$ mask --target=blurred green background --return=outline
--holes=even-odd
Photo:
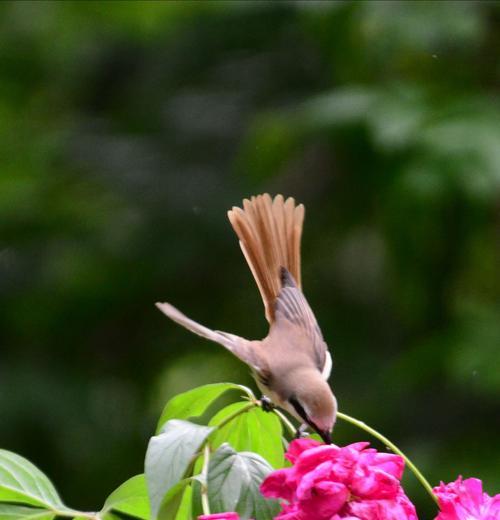
[[[487,492],[499,492],[499,474],[500,306],[500,2],[44,2],[2,2],[0,12],[0,446],[30,458],[53,479],[68,505],[95,510],[114,487],[141,469],[146,446],[164,402],[175,393],[207,382],[232,381],[253,385],[247,369],[219,347],[209,344],[169,322],[152,305],[157,300],[169,301],[206,325],[252,338],[267,334],[261,301],[226,218],[226,210],[248,196],[266,191],[294,196],[307,207],[303,248],[303,286],[334,355],[333,386],[342,410],[380,429],[410,454],[433,483],[454,480],[458,474],[483,478]],[[337,444],[363,440],[367,436],[340,422],[334,435]],[[407,489],[424,513],[432,511],[428,500],[410,476]]]

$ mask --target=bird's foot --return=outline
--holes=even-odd
[[[297,429],[295,434],[295,438],[298,439],[306,437],[310,436],[309,435],[306,431],[308,427],[308,425],[306,424],[301,424]]]
[[[274,408],[274,406],[270,398],[264,395],[260,398],[261,407],[263,411],[267,412],[271,412]]]

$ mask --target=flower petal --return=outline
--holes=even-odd
[[[289,445],[287,452],[285,456],[290,462],[295,463],[295,462],[302,452],[307,450],[321,445],[321,443],[313,439],[305,438],[298,439],[294,439]]]
[[[290,468],[284,468],[272,472],[265,478],[260,487],[260,490],[263,495],[268,498],[282,498],[289,501],[292,500],[295,493],[296,485],[293,479],[293,470]]]
[[[299,505],[306,519],[315,520],[328,520],[342,508],[346,503],[349,496],[349,491],[345,485],[339,483],[323,481],[315,484],[308,499],[300,501]]]

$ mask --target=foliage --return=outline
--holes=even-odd
[[[235,384],[222,383],[202,386],[178,395],[168,402],[163,413],[159,432],[150,439],[144,463],[145,473],[130,478],[109,495],[100,511],[91,513],[75,510],[65,506],[50,481],[38,468],[22,457],[6,450],[0,450],[0,519],[5,520],[26,519],[52,520],[56,517],[95,520],[112,520],[116,514],[143,520],[190,520],[202,494],[214,512],[223,512],[229,509],[236,511],[245,519],[271,520],[279,511],[277,502],[265,500],[260,494],[259,485],[273,468],[269,461],[273,461],[280,468],[284,463],[281,426],[279,419],[258,409],[258,403],[250,390]],[[181,417],[205,412],[213,400],[229,389],[244,390],[249,400],[222,408],[209,422],[211,427],[168,416],[165,412],[176,410]],[[276,418],[277,424],[271,419],[256,420],[256,412]],[[203,401],[198,399],[200,395],[211,396]],[[262,442],[263,434],[269,442]],[[268,455],[267,461],[260,453]],[[193,409],[194,398],[198,401]],[[240,448],[242,443],[248,451]]]
[[[79,520],[115,520],[123,516],[139,520],[191,520],[195,518],[223,518],[219,515],[246,520],[270,520],[296,515],[301,518],[371,518],[397,518],[401,520],[414,520],[418,518],[414,506],[405,493],[400,482],[406,464],[440,508],[439,517],[461,520],[470,513],[478,520],[488,520],[500,512],[500,493],[492,498],[483,492],[481,480],[474,478],[441,485],[433,489],[413,463],[392,442],[364,423],[339,412],[338,419],[351,422],[383,443],[395,453],[379,453],[366,442],[358,442],[344,447],[325,445],[314,439],[295,439],[289,445],[282,433],[282,422],[295,437],[296,427],[280,412],[273,408],[264,408],[249,389],[238,385],[222,383],[202,386],[176,396],[166,404],[158,432],[150,439],[144,462],[144,473],[130,478],[109,495],[100,512],[84,512],[67,507],[62,501],[50,480],[37,468],[24,458],[5,450],[0,450],[0,519],[5,520],[28,519],[53,520],[57,517]],[[214,398],[235,387],[245,391],[245,400],[223,407],[204,425],[177,418],[165,417],[165,410],[178,410],[180,415],[202,414],[208,410]],[[199,400],[193,409],[193,399],[203,395],[211,397]],[[283,444],[287,446],[286,458],[292,467],[285,460]]]

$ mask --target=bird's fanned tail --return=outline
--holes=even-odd
[[[291,273],[300,289],[301,285],[300,247],[304,214],[304,208],[303,204],[296,205],[295,200],[291,197],[285,200],[282,195],[278,195],[273,199],[267,194],[252,197],[243,201],[243,209],[235,206],[228,213],[229,220],[239,239],[241,248],[257,284],[263,300],[267,319],[271,324],[274,320],[275,302],[282,288],[281,275],[282,266]]]

